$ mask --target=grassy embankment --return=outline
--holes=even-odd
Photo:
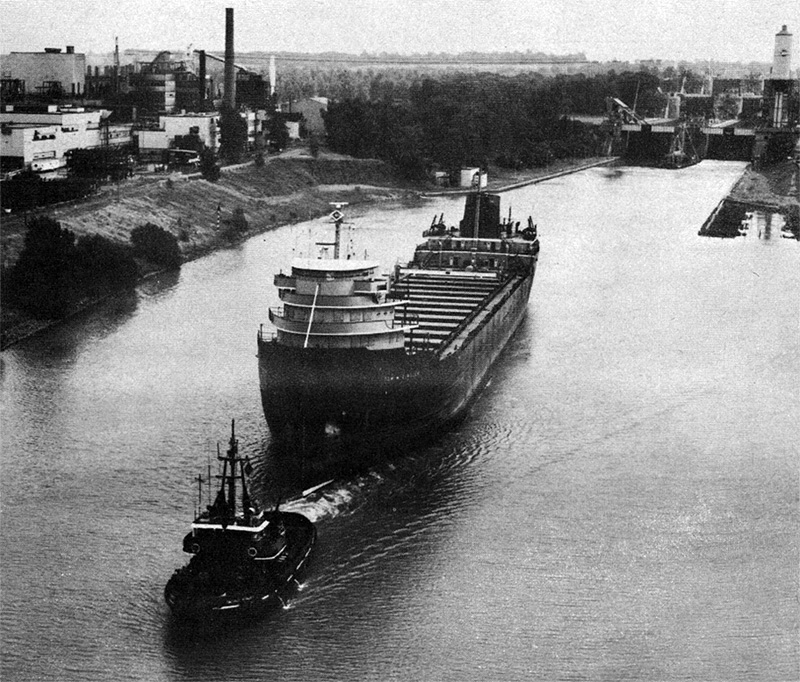
[[[199,177],[188,177],[177,174],[155,177],[139,177],[123,183],[120,187],[106,186],[97,194],[85,200],[42,211],[79,236],[87,234],[97,234],[127,245],[132,228],[150,222],[180,237],[182,231],[189,237],[180,244],[184,260],[190,260],[226,243],[217,226],[217,207],[221,206],[220,216],[223,222],[231,217],[235,209],[242,208],[249,224],[248,234],[254,234],[279,225],[320,216],[331,210],[328,202],[335,199],[357,203],[365,201],[398,197],[404,190],[381,161],[286,159],[277,158],[259,169],[252,164],[225,170],[217,183],[210,183]],[[22,245],[25,229],[10,229],[3,232],[3,247],[7,263],[13,263]],[[335,185],[339,191],[331,192],[328,185]]]
[[[196,176],[186,177],[182,175],[138,177],[116,186],[108,186],[86,200],[41,211],[77,235],[97,234],[127,245],[133,228],[150,222],[186,240],[179,242],[183,259],[187,261],[232,243],[224,235],[224,223],[236,209],[242,209],[249,226],[237,239],[242,239],[279,226],[323,216],[331,211],[330,201],[344,201],[355,204],[379,201],[416,201],[420,192],[436,188],[409,185],[399,180],[382,161],[364,160],[324,153],[318,159],[296,152],[274,158],[260,168],[251,163],[225,169],[218,183],[210,183]],[[593,158],[559,161],[544,168],[513,171],[489,168],[489,190],[499,190],[609,160]],[[59,321],[35,319],[3,306],[0,342],[3,348]],[[3,259],[6,265],[13,264],[23,245],[25,229],[22,217],[4,221],[2,236]],[[217,206],[221,206],[222,231],[217,226]]]
[[[183,259],[187,261],[231,243],[225,235],[224,224],[236,209],[243,209],[249,228],[236,236],[241,239],[284,224],[320,217],[331,211],[330,201],[346,201],[353,204],[382,200],[396,200],[416,195],[395,178],[384,163],[374,160],[360,160],[321,155],[319,159],[305,158],[275,158],[260,168],[251,163],[224,170],[218,183],[210,183],[199,177],[179,176],[137,177],[118,186],[107,186],[88,199],[40,211],[58,221],[77,236],[97,234],[123,244],[129,244],[130,234],[135,227],[150,222],[185,240],[179,242]],[[0,335],[3,348],[58,321],[35,319],[3,305]],[[25,230],[23,219],[19,216],[4,220],[2,235],[3,260],[7,266],[14,263],[23,245]],[[217,207],[222,206],[220,214],[224,229],[217,229]],[[77,311],[64,311],[66,315]]]
[[[788,160],[756,170],[749,166],[729,194],[728,199],[734,201],[751,205],[754,207],[786,212],[790,214],[797,211],[800,198],[800,169],[797,164]]]
[[[726,198],[726,203],[742,204],[750,210],[760,210],[777,212],[783,215],[787,228],[800,240],[800,165],[793,161],[788,160],[759,169],[754,169],[749,166]]]

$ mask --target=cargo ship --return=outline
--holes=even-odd
[[[338,449],[352,452],[364,445],[372,453],[398,449],[436,434],[440,428],[462,416],[525,314],[540,249],[537,227],[529,216],[524,227],[509,214],[501,218],[500,195],[479,191],[467,194],[464,214],[458,226],[447,226],[443,215],[433,218],[410,262],[386,275],[379,274],[379,262],[340,254],[341,204],[331,215],[336,231],[333,258],[294,259],[289,273],[278,273],[273,280],[283,305],[268,311],[272,329],[262,324],[257,337],[260,390],[264,414],[274,439],[304,453],[329,452]]]
[[[198,510],[190,531],[183,539],[183,551],[191,555],[190,563],[176,570],[165,586],[164,597],[175,616],[183,620],[204,621],[259,616],[272,609],[283,606],[297,585],[316,540],[316,528],[306,516],[298,513],[280,511],[278,507],[270,510],[260,510],[248,493],[247,476],[250,465],[248,459],[239,456],[235,425],[232,420],[229,446],[225,456],[217,455],[223,466],[219,488],[213,503],[201,511],[203,478],[198,476],[199,490]]]

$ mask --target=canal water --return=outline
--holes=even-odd
[[[340,474],[317,498],[288,505],[312,516],[319,529],[318,552],[302,587],[284,610],[241,628],[190,630],[172,623],[161,592],[172,571],[187,560],[180,550],[195,504],[194,478],[236,417],[242,451],[256,460],[256,486],[264,498],[271,496],[269,438],[257,397],[256,332],[277,300],[271,278],[307,239],[308,225],[281,228],[197,261],[2,354],[1,567],[2,680],[695,680],[798,680],[798,440],[800,368],[800,244],[774,230],[752,230],[743,240],[700,237],[698,230],[742,171],[742,164],[708,161],[680,171],[645,168],[595,169],[506,193],[517,217],[532,211],[543,243],[527,317],[464,422],[429,445],[357,473]],[[451,224],[459,219],[463,200],[439,198],[414,209],[375,207],[349,213],[360,229],[353,242],[388,267],[410,256],[420,232],[441,211]]]

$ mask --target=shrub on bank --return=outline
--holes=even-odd
[[[133,248],[134,255],[164,268],[178,268],[181,263],[181,254],[177,238],[162,228],[152,223],[147,223],[133,229],[130,238]]]
[[[119,289],[133,286],[137,278],[137,267],[130,249],[97,235],[83,236],[76,243],[75,234],[50,217],[39,217],[31,221],[26,234],[23,249],[15,265],[4,273],[4,302],[35,317],[46,318],[61,317],[87,298],[97,298]]]
[[[87,235],[78,238],[75,249],[74,278],[77,287],[83,295],[94,297],[102,296],[113,290],[134,287],[138,277],[138,269],[130,247],[115,243],[100,235]]]
[[[16,263],[8,273],[3,299],[8,303],[38,317],[52,317],[71,304],[74,298],[74,288],[70,280],[71,268],[75,252],[75,234],[61,227],[59,223],[47,217],[39,217],[31,221],[25,236],[23,249]]]
[[[235,241],[243,236],[247,233],[249,227],[249,223],[246,219],[243,208],[239,207],[234,210],[232,217],[223,221],[223,226],[222,237],[229,241]]]

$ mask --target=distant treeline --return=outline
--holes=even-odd
[[[41,176],[31,171],[26,170],[0,183],[0,205],[2,209],[15,212],[29,210],[39,207],[83,198],[91,194],[96,189],[96,182],[83,177],[68,177],[49,180],[43,180]]]
[[[315,64],[283,63],[277,78],[280,101],[289,101],[314,96],[324,96],[332,100],[363,99],[373,101],[408,100],[412,89],[427,80],[442,82],[469,80],[484,80],[515,81],[532,86],[554,82],[570,91],[573,109],[570,113],[603,115],[605,96],[618,97],[631,106],[636,102],[637,110],[647,114],[648,96],[657,95],[662,103],[658,113],[662,112],[665,99],[658,91],[669,92],[684,88],[688,92],[698,92],[703,83],[703,77],[690,70],[668,67],[662,70],[652,69],[616,71],[612,70],[597,75],[558,75],[527,71],[511,75],[488,71],[478,71],[456,67],[436,70],[420,68],[376,67],[343,68]]]
[[[361,93],[330,104],[325,119],[328,144],[333,150],[359,157],[375,157],[392,162],[412,178],[434,165],[447,169],[492,162],[507,167],[531,167],[544,165],[556,158],[589,156],[601,153],[604,133],[568,118],[573,114],[604,115],[608,96],[616,97],[631,105],[636,104],[637,113],[646,117],[658,116],[663,112],[667,97],[661,92],[662,79],[654,72],[629,72],[618,74],[612,73],[596,76],[559,76],[551,78],[532,73],[506,77],[495,74],[455,74],[413,82],[386,80],[386,73],[376,74],[370,83],[362,83]]]

